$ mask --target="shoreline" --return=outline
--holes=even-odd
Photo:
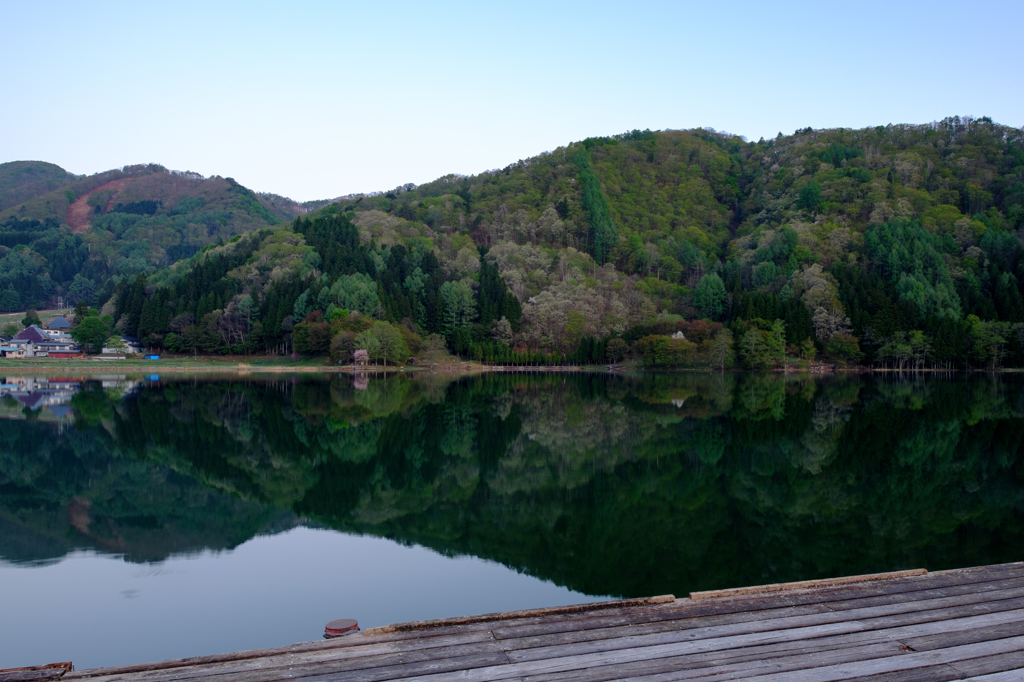
[[[262,361],[249,362],[206,356],[202,358],[169,358],[165,360],[52,360],[44,358],[9,360],[0,358],[0,373],[17,374],[50,374],[73,373],[98,374],[118,373],[141,374],[199,374],[222,373],[245,374],[259,373],[278,374],[416,374],[422,373],[472,375],[492,373],[592,373],[615,374],[647,373],[658,374],[709,373],[744,373],[824,376],[862,374],[1005,374],[1024,373],[1024,368],[973,369],[955,368],[948,369],[934,368],[900,369],[857,366],[839,367],[828,365],[816,365],[805,368],[791,366],[767,370],[751,370],[739,368],[664,368],[639,365],[520,365],[484,365],[473,361],[426,365],[391,366],[371,365],[363,367],[340,365]]]

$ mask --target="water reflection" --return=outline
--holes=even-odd
[[[908,379],[865,377],[818,379],[740,374],[677,375],[493,375],[452,381],[434,376],[189,379],[136,382],[125,379],[5,379],[2,416],[20,418],[0,422],[0,557],[10,562],[45,563],[82,548],[123,555],[129,561],[158,562],[172,555],[235,547],[250,538],[303,525],[363,533],[423,545],[446,555],[469,554],[587,593],[636,596],[917,567],[938,568],[1020,560],[1024,535],[1024,473],[1020,461],[1024,383],[1015,377],[965,376]]]
[[[36,420],[64,425],[74,420],[71,402],[74,396],[82,387],[85,377],[66,376],[58,377],[26,376],[14,375],[0,378],[0,419],[26,419],[30,413],[36,413],[32,418]],[[124,375],[94,376],[90,380],[97,382],[104,388],[117,390],[123,396],[134,392],[142,385],[142,381],[128,378]]]

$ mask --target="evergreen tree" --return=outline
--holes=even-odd
[[[720,318],[724,310],[724,304],[726,297],[725,285],[717,273],[711,273],[704,276],[700,281],[694,292],[694,304],[702,316],[708,319],[715,320]]]
[[[618,241],[618,231],[613,223],[607,202],[602,192],[600,182],[594,172],[586,149],[580,149],[575,156],[575,162],[579,170],[579,179],[583,192],[583,204],[589,216],[593,241],[594,259],[602,265],[608,257]]]

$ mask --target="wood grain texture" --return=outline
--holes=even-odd
[[[29,670],[16,670],[0,672],[0,682],[41,682],[51,680],[58,680],[63,676],[64,672],[59,670],[49,669],[31,669]]]
[[[371,635],[397,632],[423,630],[454,625],[470,625],[533,617],[563,616],[573,614],[675,602],[674,595],[662,595],[648,598],[588,603],[577,605],[561,606],[502,613],[493,613],[469,616],[402,623],[367,629],[364,634]]]
[[[901,571],[860,575],[783,583],[708,591],[691,592],[689,596],[691,600],[695,601],[745,595],[755,595],[786,591],[808,589],[817,589],[850,584],[922,576],[928,572],[924,569],[911,569]]]

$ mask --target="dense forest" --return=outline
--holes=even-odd
[[[469,553],[590,594],[635,596],[922,567],[933,569],[996,563],[1018,558],[1024,505],[1021,451],[1024,386],[1016,376],[902,379],[887,375],[814,379],[763,373],[612,374],[491,374],[454,382],[434,374],[357,377],[161,381],[128,394],[88,381],[71,401],[75,426],[60,431],[8,397],[1,403],[23,417],[0,421],[0,522],[0,559],[38,563],[84,546],[146,562],[209,548],[233,547],[255,535],[307,523],[428,546],[447,555]]]
[[[983,119],[953,117],[926,125],[890,125],[864,129],[804,130],[756,142],[713,130],[639,131],[585,140],[476,176],[449,175],[427,184],[335,201],[287,223],[239,226],[230,231],[166,248],[129,226],[117,237],[119,225],[176,224],[164,204],[128,195],[96,220],[109,227],[83,254],[74,234],[27,254],[12,248],[0,263],[0,280],[16,265],[20,272],[48,269],[51,285],[13,291],[35,302],[73,284],[77,267],[92,285],[91,296],[75,292],[125,332],[170,351],[211,353],[297,353],[347,361],[360,349],[377,362],[401,362],[418,353],[453,353],[491,363],[612,363],[629,356],[652,366],[766,367],[826,360],[899,368],[1024,366],[1024,132]],[[9,208],[0,241],[26,229]],[[136,247],[146,255],[113,257]]]

